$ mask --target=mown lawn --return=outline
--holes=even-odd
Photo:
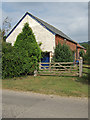
[[[63,96],[69,96],[84,97],[88,97],[88,90],[87,77],[80,78],[78,77],[70,77],[66,76],[68,77],[54,76],[36,76],[38,77],[30,76],[27,76],[23,77],[9,79],[6,79],[2,80],[2,88],[4,89],[8,89],[22,91],[29,91],[38,93],[49,94],[53,94]]]

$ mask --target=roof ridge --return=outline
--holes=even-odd
[[[49,24],[41,19],[40,19],[37,17],[28,12],[27,11],[24,15],[19,21],[13,28],[9,33],[6,38],[9,36],[18,25],[25,17],[27,15],[31,16],[33,18],[39,22],[40,24],[44,26],[53,33],[54,33],[61,36],[62,37],[66,39],[71,41],[72,42],[76,43],[77,45],[77,42],[73,40],[65,34],[63,32],[52,25]]]
[[[44,24],[44,26],[46,26],[48,29],[50,29],[51,31],[53,31],[52,29],[49,28],[48,26],[52,27],[53,28],[57,31],[58,31],[58,35],[62,36],[62,37],[66,38],[67,40],[69,40],[75,43],[78,43],[75,41],[73,40],[65,34],[61,30],[58,29],[52,25],[50,25],[49,23],[46,22],[46,21],[43,21],[42,19],[40,19],[37,17],[28,12],[26,12],[27,14],[33,17],[36,18],[37,21],[42,22],[42,24]],[[57,32],[54,31],[54,33],[56,33],[57,34]],[[48,26],[45,25],[46,23]],[[62,33],[60,34],[60,33]],[[62,34],[62,35],[61,35]]]

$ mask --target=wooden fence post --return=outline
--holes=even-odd
[[[51,72],[51,62],[49,65],[49,69]]]
[[[41,62],[39,62],[39,71],[41,68]]]
[[[37,76],[37,70],[34,71],[34,76]]]
[[[80,57],[79,64],[79,77],[82,77],[82,67],[83,61],[82,57]]]

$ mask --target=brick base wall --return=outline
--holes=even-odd
[[[65,43],[69,46],[72,51],[75,51],[75,60],[76,58],[76,52],[77,44],[74,43],[68,40],[66,40],[58,35],[56,35],[55,38],[55,45],[58,45],[58,43],[61,43],[61,45]]]

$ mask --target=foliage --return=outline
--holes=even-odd
[[[12,51],[4,54],[3,59],[3,70],[2,68],[3,71],[2,76],[3,74],[3,78],[10,77],[14,77],[24,75],[29,73],[30,72],[31,74],[30,67],[31,67],[30,64],[31,66],[30,59],[27,55],[26,57],[25,54],[26,52],[22,50],[22,52],[20,53],[17,49],[13,48],[12,47]],[[24,54],[23,57],[19,55],[22,54]]]
[[[41,43],[40,41],[38,45],[41,46],[42,45],[42,41]]]
[[[90,43],[88,47],[87,54],[88,63],[90,66]]]
[[[13,48],[12,48],[11,44],[4,42],[2,42],[2,78],[4,78],[9,75],[8,71],[9,73],[10,64],[9,59],[11,59],[11,56]]]
[[[2,54],[6,54],[4,53],[8,54],[8,52],[11,52],[13,47],[12,48],[11,43],[3,42],[2,43]]]
[[[85,63],[86,63],[90,64],[90,54],[89,56],[90,52],[89,53],[90,49],[90,41],[87,42],[80,43],[80,45],[84,46],[86,49],[86,53],[83,58],[84,62]]]
[[[42,59],[46,56],[48,52],[46,50],[45,52],[41,51],[41,57]]]
[[[88,49],[88,46],[89,42],[81,42],[83,43],[78,43],[81,45],[87,49]]]
[[[3,42],[6,42],[6,36],[3,36]]]
[[[20,51],[24,50],[25,52],[26,50],[27,55],[31,60],[32,63],[33,61],[34,67],[35,67],[40,60],[41,56],[41,51],[38,44],[37,43],[34,35],[31,28],[30,28],[28,23],[27,22],[24,26],[23,31],[22,29],[22,33],[20,33],[17,37],[16,41],[14,45],[14,47]]]
[[[15,43],[13,47],[8,44],[4,44],[3,47],[3,61],[2,59],[3,65],[3,78],[10,77],[20,76],[29,74],[33,74],[34,70],[37,69],[38,69],[38,63],[40,59],[41,55],[41,51],[37,43],[34,35],[28,23],[25,23],[24,28],[23,26],[22,32],[18,35]]]
[[[73,60],[73,54],[69,47],[70,46],[68,46],[65,44],[61,45],[60,43],[56,46],[54,56],[53,55],[53,60],[56,62],[72,62]]]
[[[85,53],[83,49],[81,49],[79,53],[80,57],[84,57],[85,55]]]
[[[84,58],[83,58],[85,63],[88,63],[90,66],[90,51],[89,53],[90,49],[90,45],[89,44],[85,55],[84,54]]]

